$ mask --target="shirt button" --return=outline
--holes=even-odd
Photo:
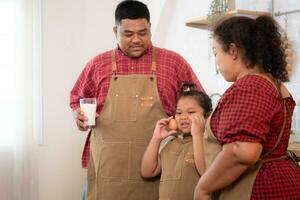
[[[131,67],[130,67],[132,71],[134,68],[132,65]]]

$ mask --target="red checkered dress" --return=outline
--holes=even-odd
[[[194,82],[197,86],[199,90],[204,91],[196,76],[190,66],[181,56],[174,52],[168,50],[155,47],[156,53],[157,78],[158,90],[164,111],[170,116],[175,114],[176,98],[178,95],[183,82],[190,81]],[[97,112],[100,112],[104,104],[107,95],[112,74],[112,51],[108,51],[95,57],[89,62],[81,73],[76,83],[71,92],[70,101],[70,106],[73,110],[79,107],[79,99],[83,97],[97,97]],[[116,59],[118,67],[117,74],[127,75],[128,74],[151,74],[152,46],[146,52],[142,57],[133,59],[123,54],[119,48],[116,52]],[[86,167],[89,160],[89,140],[87,140],[82,159],[82,163],[83,167]]]
[[[211,121],[212,130],[221,144],[237,141],[248,142],[260,142],[263,146],[263,153],[272,148],[276,142],[284,120],[284,108],[283,101],[276,89],[269,81],[257,75],[247,75],[237,81],[226,91],[218,105],[216,110],[213,115]],[[300,199],[300,170],[295,167],[292,163],[286,159],[264,163],[257,176],[253,187],[251,199]],[[267,157],[270,158],[284,155],[288,145],[289,139],[289,132],[291,125],[291,117],[288,117],[283,136],[277,148]],[[287,103],[290,110],[293,111],[295,103],[292,97],[284,98]]]

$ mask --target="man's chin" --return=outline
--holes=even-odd
[[[142,56],[144,52],[139,51],[137,52],[129,52],[128,55],[129,56],[133,58],[137,58]]]

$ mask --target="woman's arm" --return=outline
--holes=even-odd
[[[255,164],[258,160],[262,151],[262,146],[260,143],[240,142],[234,142],[223,145],[222,151],[218,154],[216,158],[212,164],[203,175],[200,179],[196,187],[195,191],[194,200],[202,200],[209,199],[209,196],[212,192],[227,186],[236,180],[241,174],[247,170],[248,166]]]
[[[161,169],[159,155],[159,149],[161,141],[167,137],[168,136],[176,132],[177,131],[167,131],[166,128],[169,122],[172,118],[171,116],[170,118],[164,119],[159,120],[156,124],[156,125],[152,138],[149,143],[143,156],[141,166],[141,175],[146,178],[153,177],[157,175],[161,172]]]

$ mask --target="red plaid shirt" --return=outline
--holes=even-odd
[[[268,80],[256,75],[248,75],[235,82],[225,93],[221,99],[212,117],[211,122],[212,130],[221,144],[237,141],[248,142],[260,142],[263,146],[263,153],[272,148],[275,144],[283,124],[284,116],[284,107],[282,99],[276,89]],[[253,187],[251,199],[300,199],[300,171],[286,159],[264,163],[257,176]],[[289,139],[289,132],[291,125],[291,117],[288,116],[283,136],[279,144],[268,158],[276,157],[284,155],[288,145]],[[292,97],[284,98],[287,103],[290,110],[293,111],[295,103]]]
[[[204,91],[201,85],[189,64],[179,55],[176,53],[168,50],[155,47],[156,51],[157,81],[158,90],[164,111],[170,116],[175,114],[176,99],[179,94],[182,84],[187,81],[195,83],[200,91]],[[100,112],[104,104],[107,95],[112,74],[112,51],[108,51],[95,57],[88,63],[81,73],[71,92],[70,101],[70,106],[73,110],[79,107],[79,99],[83,97],[97,97],[97,112]],[[117,70],[117,74],[127,75],[128,74],[151,74],[152,46],[150,46],[146,53],[142,57],[136,58],[131,58],[123,54],[121,50],[116,51],[116,61],[118,66]],[[89,140],[87,139],[84,152],[82,158],[82,163],[83,167],[86,167],[89,160]]]

